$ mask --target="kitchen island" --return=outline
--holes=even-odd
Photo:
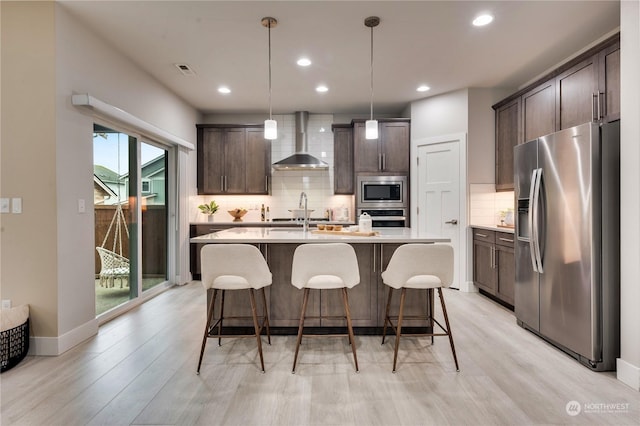
[[[191,238],[189,242],[202,244],[215,243],[245,243],[260,244],[283,243],[319,243],[342,242],[352,244],[425,243],[441,243],[450,242],[448,238],[420,235],[412,228],[377,228],[373,230],[379,234],[374,236],[353,235],[348,231],[344,230],[340,232],[328,233],[321,233],[312,228],[306,232],[301,229],[288,227],[236,227],[225,230]]]
[[[246,243],[256,245],[264,255],[273,275],[272,285],[266,288],[266,292],[270,323],[275,333],[296,334],[299,320],[303,292],[291,285],[291,270],[293,254],[298,245],[308,243],[322,243],[343,242],[353,245],[359,262],[360,284],[349,290],[349,298],[353,324],[357,333],[379,333],[383,325],[388,288],[383,284],[380,274],[386,267],[397,246],[408,243],[447,243],[450,239],[433,236],[420,235],[414,230],[407,228],[373,229],[380,234],[375,236],[350,235],[346,232],[335,235],[289,228],[251,228],[239,227],[191,238],[190,242],[199,246],[208,244]],[[311,291],[307,311],[308,316],[329,316],[344,315],[340,292]],[[404,315],[422,315],[430,309],[425,292],[409,291]],[[227,292],[225,299],[225,311],[230,304],[237,315],[251,315],[248,296],[242,292]],[[320,318],[307,320],[304,325],[325,330],[344,326],[344,321]],[[252,322],[241,320],[224,321],[228,326],[249,326]],[[408,327],[425,326],[424,321],[408,320],[403,323]],[[397,296],[392,303],[397,312],[399,301]]]

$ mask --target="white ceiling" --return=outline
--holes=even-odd
[[[411,101],[467,87],[518,87],[620,26],[619,1],[94,1],[59,1],[73,14],[142,68],[202,113],[263,113],[268,110],[268,30],[259,23],[264,16],[276,17],[279,25],[271,30],[272,62],[272,101],[274,115],[304,110],[316,113],[368,114],[370,98],[370,29],[364,26],[364,17],[380,16],[381,22],[374,30],[374,114],[399,114]],[[471,26],[471,20],[481,12],[491,12],[496,18],[490,26],[479,28]],[[186,63],[196,72],[195,76],[184,76],[175,68],[175,63]],[[309,68],[299,68],[295,62],[303,54],[314,62]],[[314,89],[320,82],[329,86],[329,92],[319,95]],[[230,87],[233,93],[224,96],[216,91],[221,84]],[[415,92],[419,84],[427,84],[432,89],[425,93]]]

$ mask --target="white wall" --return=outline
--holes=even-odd
[[[94,270],[93,208],[88,208],[86,214],[77,214],[77,199],[92,200],[93,152],[92,140],[94,117],[70,104],[71,94],[87,93],[124,110],[146,121],[195,144],[196,140],[195,124],[200,117],[197,112],[145,73],[140,71],[134,64],[79,23],[61,5],[56,6],[56,69],[57,93],[56,100],[57,122],[57,156],[56,160],[58,205],[58,266],[59,297],[58,306],[59,326],[58,335],[63,335],[95,318],[94,289],[91,284]]]
[[[411,104],[411,140],[434,137],[443,135],[461,133],[467,133],[468,129],[468,90],[465,89],[431,97],[416,101]]]
[[[20,303],[30,303],[34,344],[32,354],[53,355],[63,352],[96,332],[94,281],[94,233],[92,200],[93,196],[93,167],[92,140],[94,119],[89,112],[71,106],[70,99],[73,93],[88,93],[194,143],[196,138],[195,124],[199,121],[199,114],[75,20],[58,2],[2,2],[3,21],[26,22],[17,27],[3,25],[3,68],[11,71],[12,81],[3,81],[2,104],[13,106],[14,120],[6,121],[3,113],[3,152],[12,153],[1,161],[18,163],[28,176],[23,179],[18,173],[3,179],[3,193],[8,190],[25,199],[23,215],[12,215],[10,223],[2,219],[11,229],[3,233],[2,247],[11,247],[18,257],[2,257],[2,296]],[[34,40],[41,46],[48,37],[53,49],[33,49],[29,41]],[[55,120],[50,129],[38,125],[50,113]],[[77,213],[78,199],[87,200],[87,213]],[[52,71],[44,71],[33,58],[38,58],[51,66]],[[39,82],[48,80],[52,90],[45,90]],[[17,90],[5,91],[5,83],[17,86]],[[52,246],[43,257],[38,248]],[[4,183],[21,181],[20,186],[10,187]],[[41,29],[39,38],[35,38],[34,27]],[[53,169],[53,176],[38,173]],[[51,268],[45,264],[49,261],[55,262]],[[56,296],[43,298],[49,292]],[[32,175],[33,184],[26,179]]]
[[[621,95],[621,219],[623,231],[621,237],[621,355],[617,363],[617,378],[637,390],[640,390],[640,230],[639,212],[640,208],[640,170],[637,166],[640,162],[640,82],[640,2],[634,1],[621,1],[621,85],[623,89]]]

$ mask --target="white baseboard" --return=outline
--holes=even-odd
[[[466,281],[462,283],[461,282],[460,291],[465,292],[470,292],[470,293],[479,291],[476,285],[471,281]]]
[[[98,330],[98,321],[94,319],[58,337],[30,337],[29,348],[28,355],[43,356],[56,356],[61,354],[74,347],[85,340],[97,334]]]
[[[620,358],[617,358],[616,368],[617,372],[617,379],[629,386],[635,390],[640,392],[640,368]]]

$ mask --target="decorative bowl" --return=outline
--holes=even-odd
[[[238,209],[228,210],[228,213],[234,218],[233,222],[240,222],[242,221],[242,217],[247,213],[247,209],[243,209],[237,208]]]

